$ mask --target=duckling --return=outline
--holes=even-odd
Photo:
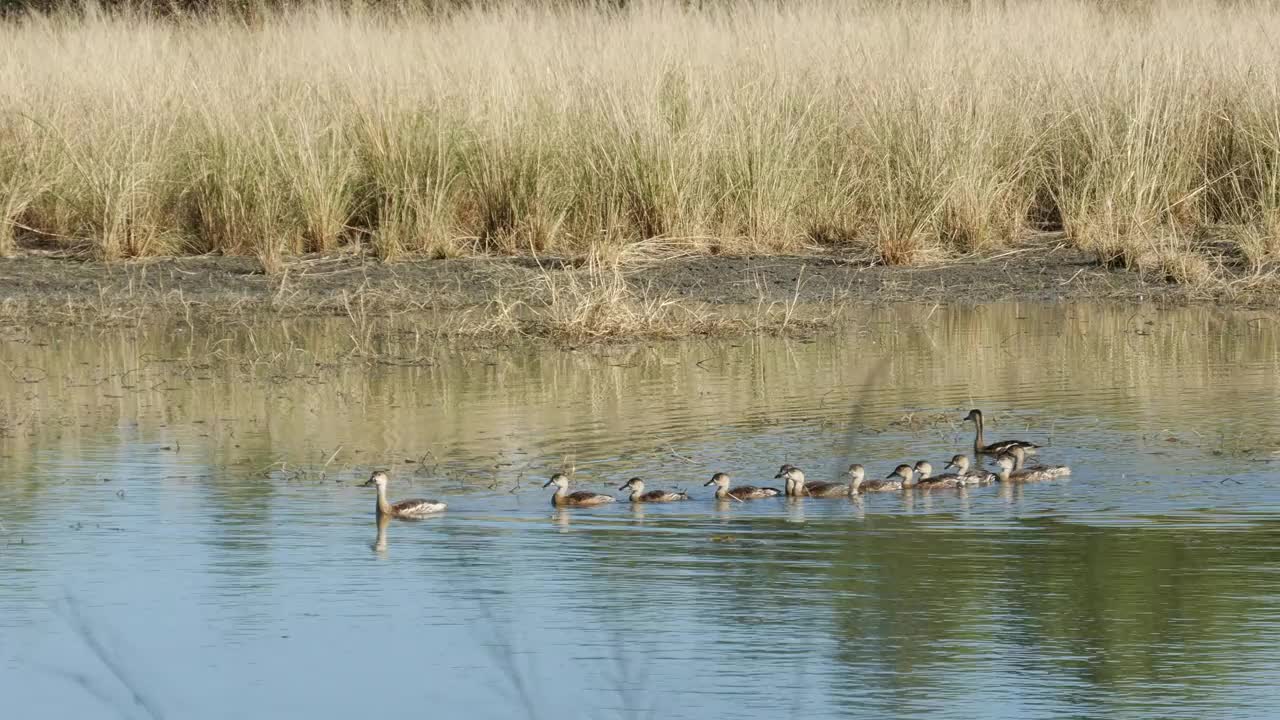
[[[775,479],[784,479],[784,494],[788,497],[793,497],[803,495],[805,479],[803,473],[793,465],[785,464],[780,467],[779,472],[775,475]]]
[[[794,496],[831,497],[847,496],[850,492],[850,486],[837,483],[822,482],[808,483],[802,471],[794,466],[783,466],[788,468],[783,474]]]
[[[993,483],[997,478],[996,474],[982,469],[970,469],[970,461],[967,455],[956,454],[947,465],[947,468],[955,468],[958,474],[964,478],[967,485],[983,485]]]
[[[1033,473],[1037,473],[1044,476],[1042,479],[1053,479],[1070,475],[1070,467],[1065,465],[1053,466],[1040,465],[1029,467],[1024,467],[1026,456],[1025,451],[1021,448],[1014,448],[1007,452],[1015,458],[1015,464],[1013,470],[1015,473],[1019,471]]]
[[[997,457],[997,464],[1000,469],[998,473],[999,480],[1003,483],[1014,483],[1035,482],[1055,479],[1062,476],[1055,472],[1061,469],[1066,469],[1068,475],[1070,470],[1062,466],[1058,468],[1042,468],[1014,471],[1017,460],[1013,454],[1006,453]]]
[[[568,492],[569,478],[563,473],[555,473],[542,488],[555,485],[557,489],[552,498],[552,505],[557,507],[564,506],[596,506],[615,502],[617,500],[612,496],[586,491],[578,491],[571,494]]]
[[[911,465],[904,464],[900,464],[886,477],[885,481],[880,481],[886,485],[881,489],[888,490],[900,490],[909,488],[914,485],[913,476],[913,469]]]
[[[394,517],[408,518],[425,516],[445,510],[447,506],[445,502],[436,500],[418,499],[405,500],[394,504],[389,503],[386,496],[386,491],[389,480],[388,474],[384,470],[373,471],[370,477],[361,487],[368,487],[372,486],[377,488],[377,497],[376,510],[379,517],[384,515]]]
[[[966,483],[963,477],[956,473],[932,476],[932,466],[929,462],[922,460],[917,462],[913,470],[920,475],[911,486],[925,490],[963,487]]]
[[[983,438],[984,425],[982,411],[973,408],[963,420],[967,421],[971,420],[975,422],[976,433],[974,443],[975,455],[979,458],[983,455],[997,456],[1015,447],[1020,447],[1029,455],[1037,453],[1039,446],[1027,441],[1017,440],[1005,440],[986,445]]]
[[[875,479],[865,480],[865,470],[862,464],[854,463],[849,468],[848,473],[851,477],[850,494],[854,494],[870,492],[901,491],[903,485],[902,481],[883,480]],[[891,479],[897,475],[891,475]]]
[[[781,494],[776,488],[766,487],[760,488],[752,486],[741,486],[737,488],[730,489],[731,477],[724,473],[716,473],[704,486],[716,485],[715,497],[719,500],[731,499],[742,500],[751,500],[777,496]]]
[[[691,499],[687,493],[662,490],[644,491],[644,481],[638,477],[633,477],[618,489],[624,491],[630,489],[631,493],[628,498],[632,503],[681,501]]]

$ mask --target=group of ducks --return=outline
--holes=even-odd
[[[745,501],[780,496],[830,498],[855,496],[863,493],[958,488],[986,485],[994,482],[1011,483],[1037,482],[1068,476],[1071,469],[1066,465],[1025,467],[1026,456],[1038,453],[1039,446],[1028,441],[1007,440],[985,445],[983,439],[983,417],[981,411],[974,409],[964,418],[976,424],[974,450],[976,457],[995,456],[998,472],[993,472],[971,467],[969,456],[962,454],[954,455],[945,467],[956,471],[934,476],[931,463],[921,460],[914,465],[900,464],[884,479],[867,479],[863,465],[855,463],[848,468],[849,483],[808,482],[801,468],[788,464],[782,465],[774,478],[784,480],[784,488],[746,486],[732,487],[730,475],[717,472],[704,486],[715,485],[716,500]],[[446,503],[435,500],[414,499],[392,504],[387,501],[386,491],[389,478],[385,471],[375,471],[364,485],[377,487],[377,512],[380,517],[419,517],[444,511]],[[615,502],[615,496],[587,491],[569,492],[569,477],[563,473],[555,473],[543,487],[555,486],[552,502],[554,507],[597,506]],[[686,492],[664,490],[646,491],[644,480],[634,476],[620,487],[620,491],[629,491],[628,499],[634,503],[662,503],[690,500]]]

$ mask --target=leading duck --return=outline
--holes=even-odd
[[[405,500],[392,504],[388,502],[386,494],[389,477],[385,471],[378,470],[373,472],[370,477],[361,487],[368,487],[372,486],[377,488],[376,512],[378,517],[387,516],[391,517],[408,518],[422,517],[445,510],[447,506],[445,502],[436,500],[418,499]]]
[[[988,445],[984,444],[984,424],[982,412],[977,409],[972,409],[964,419],[966,421],[974,420],[976,431],[974,445],[975,455],[980,459],[982,455],[998,456],[1016,447],[1022,448],[1027,455],[1035,454],[1038,450],[1039,446],[1028,441],[1018,440],[1009,440],[999,441]]]
[[[633,503],[656,502],[668,502],[681,501],[691,499],[687,493],[662,490],[653,490],[646,493],[644,481],[638,477],[633,477],[618,489],[623,491],[631,490],[628,500]]]
[[[556,507],[577,506],[596,506],[611,503],[617,501],[613,496],[587,491],[568,492],[569,478],[563,473],[555,473],[542,488],[555,485],[557,489],[552,497],[552,505]]]

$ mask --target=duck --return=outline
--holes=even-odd
[[[376,512],[379,517],[385,516],[403,518],[421,517],[444,511],[448,505],[444,502],[438,500],[420,499],[413,499],[405,500],[392,504],[388,502],[386,494],[389,478],[387,471],[378,470],[373,472],[369,478],[361,487],[377,487],[377,493]]]
[[[913,476],[913,466],[906,464],[900,464],[881,482],[885,483],[884,490],[899,490],[906,489],[914,485]]]
[[[783,475],[787,479],[788,487],[792,489],[794,496],[807,496],[823,498],[846,496],[851,493],[851,486],[839,483],[817,482],[811,484],[807,482],[802,470],[793,466],[784,466],[786,469]]]
[[[1064,466],[1049,468],[1037,468],[1014,471],[1017,460],[1014,454],[1004,453],[997,458],[997,464],[1000,469],[997,476],[1002,483],[1016,483],[1035,482],[1055,479],[1063,476],[1059,471],[1065,469],[1069,475],[1069,469]]]
[[[1013,470],[1015,472],[1023,471],[1021,472],[1037,473],[1044,476],[1043,479],[1052,479],[1069,476],[1071,472],[1070,467],[1065,465],[1050,466],[1040,465],[1029,467],[1024,467],[1026,458],[1026,454],[1024,450],[1020,448],[1014,448],[1007,452],[1015,458],[1015,464]]]
[[[932,475],[932,465],[924,459],[917,462],[913,469],[919,476],[911,486],[925,490],[965,487],[966,480],[959,474],[953,473],[935,476]]]
[[[557,489],[552,498],[552,505],[556,507],[571,506],[596,506],[615,502],[616,500],[613,496],[587,491],[579,491],[572,493],[568,493],[569,478],[563,473],[554,473],[543,488],[555,485]]]
[[[972,409],[964,419],[965,421],[974,420],[976,431],[974,445],[975,455],[979,458],[983,455],[997,456],[1015,447],[1021,447],[1027,455],[1035,454],[1040,446],[1028,441],[1018,440],[1005,440],[996,442],[989,445],[984,444],[983,432],[984,428],[983,413],[978,409]]]
[[[779,472],[775,475],[775,479],[784,479],[784,495],[788,497],[796,497],[804,494],[805,479],[802,471],[798,468],[789,464],[785,464],[780,467]]]
[[[775,497],[781,494],[776,488],[767,487],[742,486],[730,489],[731,477],[725,473],[715,473],[704,486],[716,485],[715,497],[719,500],[732,499],[741,500],[750,500]]]
[[[875,479],[865,480],[865,467],[861,464],[855,463],[850,465],[848,472],[851,478],[851,483],[849,487],[850,494],[872,492],[900,491],[903,485],[901,480],[896,481]],[[891,479],[897,475],[891,475]]]
[[[948,468],[955,468],[958,474],[964,478],[967,484],[985,485],[994,482],[997,478],[996,474],[982,469],[971,469],[970,462],[968,455],[958,454],[953,456],[946,466]]]
[[[656,502],[669,502],[690,500],[688,493],[663,490],[653,490],[646,493],[644,481],[638,477],[633,477],[620,487],[622,491],[631,490],[628,500],[633,503]]]

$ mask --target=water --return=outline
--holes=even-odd
[[[1214,310],[1005,305],[974,308],[895,307],[870,310],[855,329],[803,340],[693,341],[574,352],[512,347],[451,350],[409,331],[382,339],[383,363],[353,359],[351,330],[340,320],[230,329],[167,328],[151,331],[9,332],[0,358],[0,694],[15,717],[343,717],[375,713],[489,717],[747,717],[1140,718],[1271,717],[1280,695],[1280,325],[1272,316]],[[1071,480],[1013,488],[716,505],[701,484],[717,469],[765,485],[784,460],[802,465],[811,479],[828,479],[853,460],[882,477],[899,461],[934,460],[971,448],[972,430],[959,419],[974,405],[990,415],[989,438],[1024,437],[1046,444],[1043,460],[1073,465]],[[575,488],[611,491],[632,475],[695,493],[692,503],[553,512],[541,482],[561,465],[575,468]],[[445,516],[376,527],[371,491],[357,487],[374,467],[391,467],[393,497],[447,497]]]

